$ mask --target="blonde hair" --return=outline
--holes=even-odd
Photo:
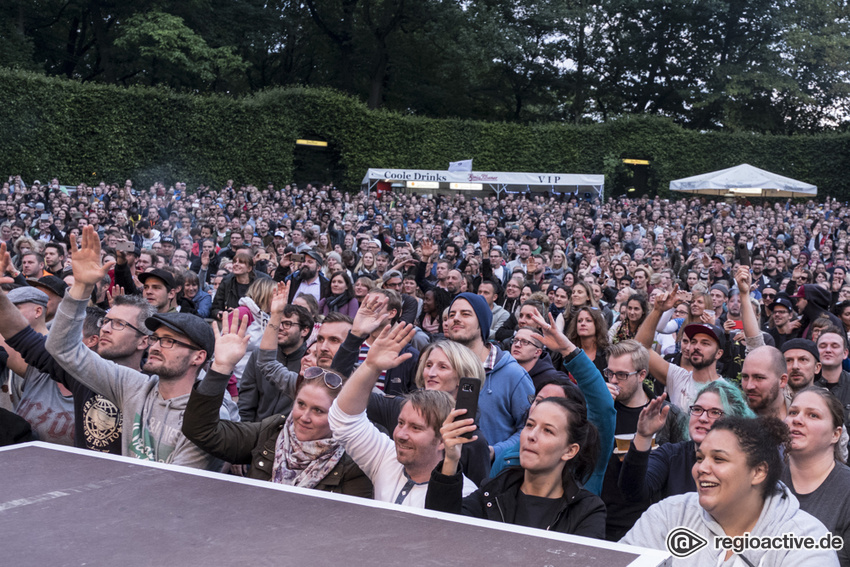
[[[261,277],[256,279],[250,285],[246,293],[246,297],[251,298],[261,310],[266,313],[270,312],[272,297],[276,286],[276,282],[270,278]]]
[[[450,340],[439,340],[427,345],[421,352],[415,375],[415,382],[418,388],[425,388],[423,376],[426,362],[432,351],[438,349],[443,352],[458,377],[466,377],[477,378],[483,382],[485,378],[484,369],[479,359],[472,350],[465,346]]]

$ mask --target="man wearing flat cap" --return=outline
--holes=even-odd
[[[91,227],[85,227],[81,237],[82,245],[79,249],[72,241],[72,265],[75,281],[58,308],[53,328],[45,347],[60,365],[86,385],[115,403],[123,413],[122,451],[125,456],[211,470],[220,470],[222,463],[190,442],[182,433],[182,417],[192,389],[200,372],[214,352],[215,338],[212,329],[199,316],[183,313],[159,313],[147,319],[144,324],[152,334],[148,338],[150,349],[144,369],[149,375],[107,361],[84,346],[80,339],[87,302],[95,285],[112,267],[111,263],[100,265],[100,240]]]

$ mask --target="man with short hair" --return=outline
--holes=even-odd
[[[787,411],[786,402],[784,394],[788,379],[787,367],[784,354],[773,346],[762,346],[751,351],[744,360],[741,375],[741,387],[747,397],[748,405],[757,415],[767,417],[775,417],[782,420],[786,417]]]
[[[58,242],[50,242],[44,245],[43,251],[44,263],[45,264],[44,269],[49,275],[58,276],[64,272],[64,264],[66,259],[64,246]]]
[[[647,414],[646,409],[656,397],[652,390],[644,381],[650,369],[651,352],[635,340],[624,340],[610,346],[608,350],[608,366],[604,372],[616,414],[615,435],[634,435],[637,442],[641,418]],[[607,509],[606,540],[617,541],[630,529],[652,502],[648,499],[631,502],[623,496],[619,488],[619,481],[623,464],[618,453],[609,452],[599,456],[608,461],[601,495]],[[663,427],[655,436],[659,445],[675,443],[683,440],[684,423],[686,412],[675,405],[665,401],[663,407],[669,407]],[[648,463],[650,447],[643,446],[637,447],[634,442],[629,451],[637,463]]]
[[[766,332],[772,336],[777,347],[781,349],[783,345],[786,341],[793,340],[799,337],[801,322],[792,318],[793,312],[793,307],[791,301],[786,297],[782,296],[776,298],[770,306],[772,310],[773,326],[768,326]]]
[[[816,376],[821,372],[821,367],[817,345],[812,341],[805,339],[791,339],[783,343],[780,349],[785,358],[788,374],[788,386],[792,395],[813,384]]]
[[[373,482],[375,500],[423,508],[432,472],[443,458],[444,448],[439,432],[442,425],[454,407],[454,400],[447,392],[432,390],[416,390],[407,395],[391,440],[369,421],[366,412],[372,389],[380,374],[404,361],[408,356],[399,354],[414,335],[415,328],[402,322],[392,328],[385,328],[364,361],[344,385],[339,395],[334,401],[328,415],[328,421],[335,438],[363,471]],[[376,298],[360,307],[373,313],[382,312],[386,298]],[[476,490],[475,484],[464,476],[462,493],[465,497]],[[370,317],[371,326],[364,327],[364,331],[373,331],[380,323],[378,318]]]
[[[400,320],[413,325],[419,310],[419,303],[416,298],[402,292],[402,286],[404,279],[402,273],[397,270],[391,270],[384,273],[382,277],[382,288],[392,290],[399,293],[402,301],[402,307],[400,316]]]
[[[239,388],[238,405],[242,421],[251,422],[261,421],[273,414],[289,414],[292,404],[292,398],[269,380],[266,374],[259,372],[259,357],[262,351],[258,349],[251,354],[244,371]],[[291,372],[298,374],[301,368],[301,360],[308,347],[306,341],[314,327],[314,321],[309,311],[301,306],[287,304],[284,308],[277,333],[277,346],[275,360]],[[330,323],[328,329],[334,324]]]
[[[501,286],[497,283],[491,280],[484,280],[479,284],[478,295],[484,298],[492,314],[492,321],[490,329],[490,335],[495,336],[498,330],[506,323],[510,316],[509,312],[495,303],[501,292]]]
[[[159,255],[165,259],[166,263],[170,263],[173,254],[176,249],[176,243],[174,239],[170,236],[163,236],[160,240],[160,250]]]
[[[40,254],[36,252],[28,252],[23,254],[21,260],[21,273],[28,279],[38,279],[46,275],[44,268],[44,257]]]
[[[138,277],[143,286],[143,297],[155,308],[158,313],[165,313],[171,311],[176,311],[174,304],[177,293],[177,286],[173,275],[166,270],[160,269],[153,269],[153,270],[139,274]]]
[[[145,369],[150,375],[105,360],[82,344],[80,338],[85,309],[96,282],[103,278],[110,266],[100,263],[100,241],[92,228],[85,227],[81,236],[82,247],[78,249],[72,243],[72,265],[75,282],[59,306],[54,326],[47,339],[46,348],[59,364],[85,385],[109,399],[120,409],[126,420],[122,427],[122,451],[125,456],[211,470],[220,470],[221,462],[198,448],[183,435],[181,429],[182,416],[191,391],[202,368],[214,351],[215,337],[208,324],[195,315],[176,313],[157,314],[145,320],[145,326],[153,333],[147,338],[151,344]]]
[[[721,318],[724,313],[724,308],[729,296],[729,290],[725,285],[717,283],[713,285],[710,290],[709,294],[712,300],[712,308],[714,312],[716,320]]]
[[[845,425],[850,427],[850,374],[842,368],[844,359],[848,357],[848,350],[846,334],[836,327],[830,327],[823,331],[818,338],[817,345],[821,367],[821,376],[814,384],[828,389],[841,403],[844,409],[845,419]]]
[[[513,438],[517,438],[524,422],[524,414],[530,405],[529,398],[534,392],[533,384],[527,371],[508,353],[488,342],[492,313],[483,297],[466,292],[458,295],[451,303],[444,327],[446,337],[471,349],[483,364],[486,375],[486,387],[479,396],[479,407],[481,414],[479,427],[491,446],[498,448],[504,446]]]

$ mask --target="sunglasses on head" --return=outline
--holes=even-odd
[[[310,367],[305,370],[303,376],[304,380],[314,380],[320,378],[324,378],[324,384],[330,389],[335,390],[340,388],[343,383],[343,379],[337,373],[313,366],[315,367]]]

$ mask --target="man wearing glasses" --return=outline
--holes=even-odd
[[[608,348],[608,366],[603,373],[614,401],[616,416],[615,435],[634,435],[637,430],[638,420],[642,410],[655,398],[653,391],[644,381],[649,370],[650,352],[636,340],[624,340]],[[603,483],[602,498],[607,508],[606,539],[616,541],[629,530],[651,503],[648,499],[630,503],[621,494],[618,484],[622,464],[618,450],[614,454],[601,456],[609,460]],[[671,406],[664,426],[655,438],[659,444],[682,441],[683,423],[686,416],[681,409],[665,401],[665,406]]]
[[[181,431],[182,417],[191,391],[203,366],[207,363],[214,350],[215,338],[211,328],[198,316],[182,313],[157,314],[145,320],[145,325],[152,333],[147,339],[150,346],[148,360],[143,369],[150,375],[108,361],[84,346],[80,340],[86,305],[96,282],[102,278],[112,266],[100,263],[100,242],[94,230],[85,226],[80,249],[72,242],[72,265],[75,281],[57,310],[53,332],[48,336],[46,348],[59,364],[86,385],[115,403],[124,416],[121,445],[124,456],[218,471],[222,463],[189,441]],[[117,316],[107,324],[114,329]]]

